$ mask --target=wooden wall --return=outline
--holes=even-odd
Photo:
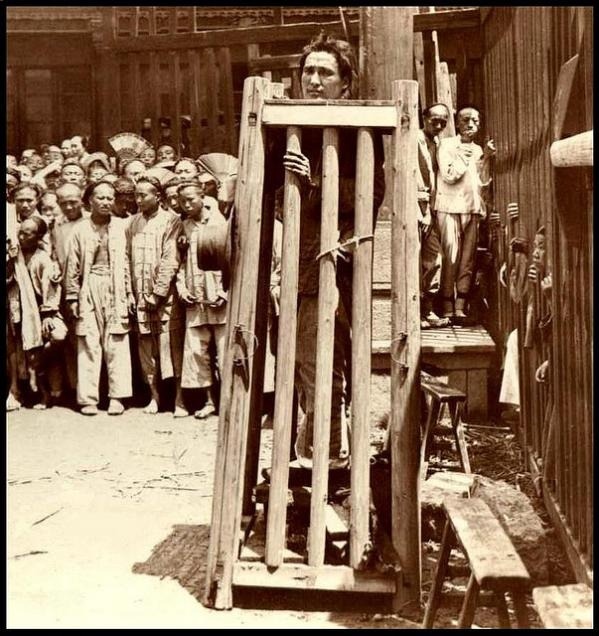
[[[569,134],[592,130],[592,7],[503,7],[487,10],[482,27],[486,130],[495,140],[498,149],[494,174],[494,202],[503,224],[494,244],[498,269],[503,261],[510,263],[509,242],[514,236],[529,239],[528,265],[535,232],[544,225],[547,239],[546,268],[553,276],[553,292],[549,298],[541,292],[538,281],[528,283],[533,305],[532,342],[525,343],[527,300],[515,304],[506,288],[496,285],[495,306],[498,333],[504,335],[518,327],[521,416],[519,433],[527,449],[532,470],[537,472],[547,507],[564,539],[579,579],[592,577],[592,479],[593,475],[592,388],[592,169],[552,169],[548,148],[555,139],[553,103],[560,67],[573,56],[579,53],[579,67],[568,117]],[[536,325],[552,308],[552,335],[545,341]],[[535,370],[548,358],[551,364],[548,383],[535,382]],[[506,211],[509,202],[519,204],[519,220],[511,222]]]

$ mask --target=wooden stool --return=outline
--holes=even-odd
[[[478,603],[480,590],[487,590],[492,592],[495,598],[500,627],[511,628],[505,597],[505,593],[510,592],[515,609],[518,628],[529,628],[525,598],[525,594],[530,585],[530,577],[511,541],[486,503],[480,499],[446,498],[443,505],[447,517],[434,579],[423,622],[423,628],[432,628],[437,610],[441,602],[441,592],[447,569],[451,549],[459,545],[468,560],[470,575],[465,596],[458,620],[458,628],[471,627]]]
[[[545,628],[593,628],[593,592],[590,587],[583,583],[557,586],[536,587],[533,591],[533,598],[537,612]]]
[[[428,465],[428,459],[430,452],[435,445],[434,438],[435,429],[439,428],[444,404],[447,405],[450,413],[451,428],[455,441],[461,469],[466,473],[470,473],[471,471],[461,415],[467,396],[462,392],[457,390],[427,374],[423,373],[421,377],[421,387],[424,395],[430,398],[430,403],[421,446],[421,479],[426,480]]]

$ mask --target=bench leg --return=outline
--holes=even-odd
[[[479,592],[479,586],[473,573],[471,575],[467,587],[465,598],[463,604],[458,620],[457,628],[471,627],[474,617],[477,605]]]
[[[519,628],[529,628],[530,625],[528,617],[528,613],[524,593],[520,592],[512,592],[512,598],[516,615],[517,624]]]
[[[452,428],[461,465],[465,474],[470,474],[471,470],[466,442],[461,416],[463,405],[454,403],[450,405],[450,411]]]
[[[427,604],[423,621],[423,628],[432,628],[434,623],[434,619],[440,604],[442,588],[452,547],[454,543],[454,534],[450,522],[447,520],[444,527],[442,541],[430,595]]]
[[[511,628],[511,624],[509,619],[509,615],[504,593],[505,592],[497,591],[495,593],[496,606],[499,624],[501,628]]]
[[[428,416],[421,445],[421,473],[420,471],[421,481],[425,481],[427,472],[428,462],[428,456],[430,441],[430,437],[436,425],[440,411],[440,403],[432,397],[431,400]]]

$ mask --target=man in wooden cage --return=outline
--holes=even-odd
[[[300,250],[299,265],[297,342],[296,351],[296,384],[299,402],[303,415],[299,422],[295,451],[301,465],[309,469],[312,465],[313,445],[318,442],[313,438],[318,312],[321,214],[322,130],[306,128],[302,130],[301,151],[285,150],[283,138],[274,139],[269,155],[277,158],[283,155],[283,167],[299,176],[301,192]],[[333,380],[331,408],[330,468],[342,468],[348,465],[348,449],[344,443],[345,407],[348,380],[351,374],[351,338],[350,333],[352,302],[352,255],[343,244],[354,237],[355,179],[356,167],[356,132],[340,128],[338,149],[339,163],[339,244],[336,251],[336,279],[339,302],[335,317]],[[358,79],[354,53],[348,42],[321,34],[304,48],[300,63],[302,98],[313,100],[352,99],[357,91]],[[383,148],[381,135],[374,134],[375,162],[373,208],[375,221],[384,193]],[[279,178],[270,182],[275,188],[283,182],[283,174],[279,174]],[[266,174],[276,174],[275,166]]]
[[[458,135],[441,140],[438,154],[439,170],[435,205],[437,212],[443,259],[441,274],[441,292],[443,299],[443,317],[461,320],[465,318],[466,303],[471,285],[478,238],[478,220],[486,214],[481,196],[481,189],[489,185],[491,179],[483,180],[489,171],[489,159],[496,153],[492,139],[487,141],[484,149],[474,142],[480,126],[480,114],[476,108],[468,106],[460,109],[457,114]]]

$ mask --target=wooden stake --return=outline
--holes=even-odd
[[[269,496],[269,512],[267,523],[265,561],[268,566],[278,566],[282,564],[285,545],[285,533],[289,468],[289,453],[291,437],[297,322],[297,296],[299,261],[300,212],[301,200],[298,177],[289,171],[285,171],[284,215],[281,269],[281,289],[279,322],[282,327],[278,334],[272,460],[271,486]],[[289,127],[287,131],[287,149],[300,152],[301,129],[297,127]]]
[[[336,260],[334,252],[322,257],[320,263],[315,394],[313,437],[313,457],[312,490],[310,525],[308,539],[308,565],[319,567],[324,563],[325,534],[325,507],[327,502],[328,484],[328,467],[330,440],[335,314],[338,304],[339,295],[336,285]],[[337,243],[339,184],[338,133],[336,128],[323,128],[322,212],[321,229],[321,252],[333,249]]]
[[[437,101],[446,105],[449,113],[448,121],[446,126],[439,136],[441,138],[455,136],[454,109],[453,100],[451,90],[448,67],[446,62],[440,62],[437,74]]]
[[[252,357],[255,344],[252,336],[255,326],[258,269],[260,253],[256,248],[261,235],[264,170],[264,134],[261,122],[262,105],[268,89],[268,80],[251,76],[245,80],[242,110],[239,154],[241,158],[235,203],[236,213],[236,242],[231,267],[231,288],[227,324],[228,343],[222,379],[214,490],[210,541],[208,553],[204,603],[223,609],[232,607],[232,586],[233,564],[237,557],[241,516],[243,481],[250,399],[249,388],[252,384]],[[239,344],[243,340],[246,350]]]
[[[371,357],[371,302],[373,241],[362,241],[355,246],[353,268],[352,347],[352,411],[350,525],[350,565],[356,569],[360,568],[368,541],[369,527],[369,429]],[[372,132],[365,128],[359,128],[357,139],[355,225],[355,235],[359,237],[371,234],[373,229],[374,151]]]
[[[419,424],[420,336],[419,305],[419,245],[415,211],[417,207],[416,191],[418,106],[418,86],[416,81],[400,80],[393,83],[393,95],[397,105],[397,129],[395,141],[392,235],[392,375],[390,437],[392,464],[392,542],[401,559],[403,570],[395,601],[397,609],[409,602],[419,602],[421,569],[420,548],[419,462],[420,429]]]

